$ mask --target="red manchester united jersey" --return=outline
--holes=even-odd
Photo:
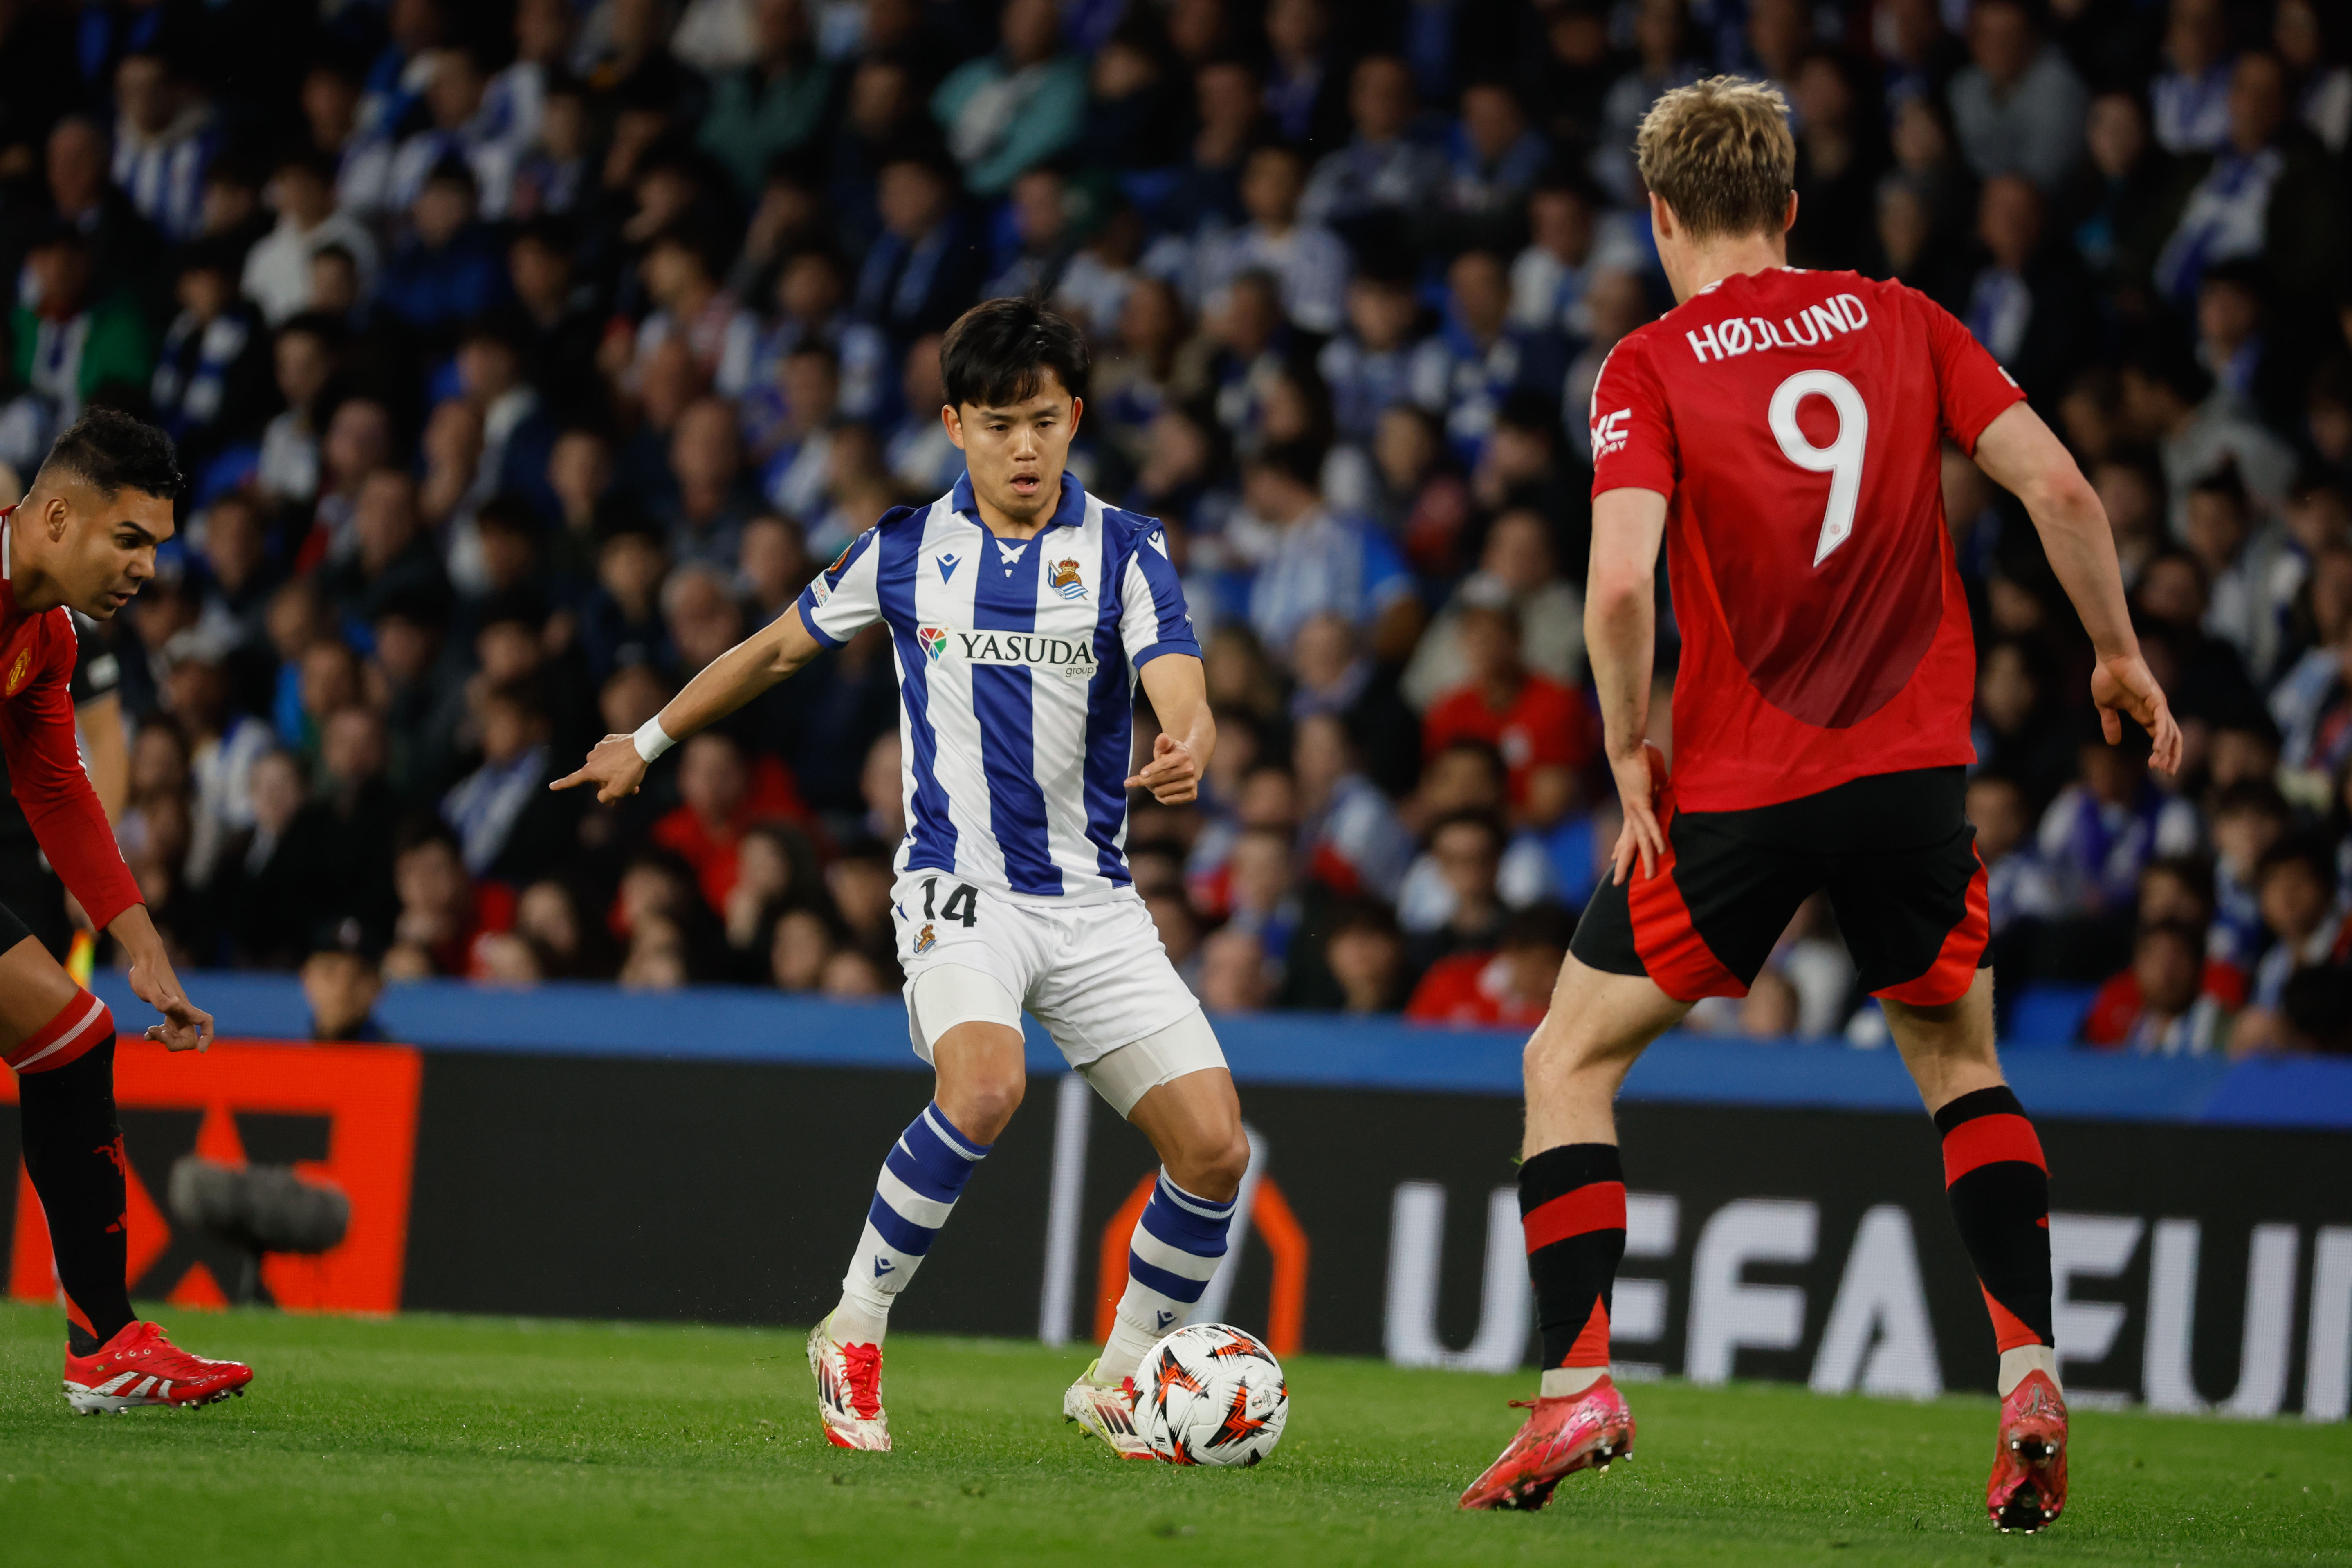
[[[0,510],[0,753],[5,756],[10,784],[46,856],[98,929],[103,930],[130,906],[142,900],[81,763],[69,685],[77,654],[77,635],[69,614],[62,606],[27,615],[17,607],[8,569],[13,508]]]
[[[1597,380],[1591,413],[1596,494],[1624,487],[1668,496],[1667,564],[1683,647],[1673,706],[1676,804],[1685,811],[1741,810],[1811,794],[1863,775],[1972,762],[1973,639],[1941,507],[1939,441],[1948,437],[1971,454],[1981,430],[2023,394],[1953,317],[1913,289],[1846,273],[1779,268],[1726,279],[1619,342]]]

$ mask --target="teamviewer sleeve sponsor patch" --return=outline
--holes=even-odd
[[[1675,490],[1679,466],[1675,435],[1656,372],[1651,362],[1649,338],[1638,333],[1621,342],[1608,357],[1595,384],[1589,416],[1594,495],[1622,488],[1645,489],[1671,497]]]

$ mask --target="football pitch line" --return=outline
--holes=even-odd
[[[1541,1515],[1462,1515],[1452,1500],[1508,1436],[1528,1381],[1301,1355],[1288,1362],[1293,1412],[1281,1449],[1256,1470],[1209,1471],[1114,1461],[1059,1420],[1059,1393],[1091,1352],[1018,1342],[907,1337],[890,1343],[885,1385],[899,1450],[885,1457],[831,1450],[818,1434],[798,1331],[426,1317],[366,1321],[152,1310],[196,1353],[250,1359],[258,1371],[251,1397],[199,1411],[72,1417],[58,1393],[61,1331],[54,1310],[8,1303],[0,1320],[0,1563],[157,1565],[724,1564],[1249,1564],[1255,1568],[1473,1563],[2352,1563],[2352,1428],[2085,1412],[2077,1415],[2071,1510],[2045,1536],[2000,1537],[1980,1509],[1995,1413],[1990,1398],[1952,1397],[1919,1406],[1761,1384],[1634,1386],[1638,1456],[1602,1477],[1574,1477]]]

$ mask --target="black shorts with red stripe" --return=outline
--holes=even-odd
[[[1924,1007],[1958,1001],[1990,958],[1986,876],[1963,811],[1965,769],[1950,766],[1867,776],[1798,799],[1738,812],[1677,812],[1670,783],[1655,801],[1668,851],[1651,878],[1636,864],[1622,887],[1604,881],[1588,904],[1570,947],[1580,962],[1603,972],[1648,976],[1676,1001],[1745,994],[1803,900],[1825,889],[1864,989],[1874,995]]]

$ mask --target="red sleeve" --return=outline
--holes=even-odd
[[[1595,383],[1590,412],[1594,496],[1613,489],[1638,487],[1672,498],[1680,471],[1679,453],[1663,388],[1651,358],[1655,335],[1644,331],[1621,341],[1609,354]]]
[[[1978,439],[1992,420],[2026,395],[1956,317],[1917,290],[1906,290],[1914,308],[1923,315],[1936,376],[1942,428],[1963,451],[1973,457]]]
[[[97,929],[102,931],[127,909],[143,900],[122,859],[115,837],[80,762],[69,685],[76,655],[75,637],[66,613],[50,611],[36,635],[37,667],[16,695],[0,700],[0,753],[5,753],[14,792],[45,854]]]

